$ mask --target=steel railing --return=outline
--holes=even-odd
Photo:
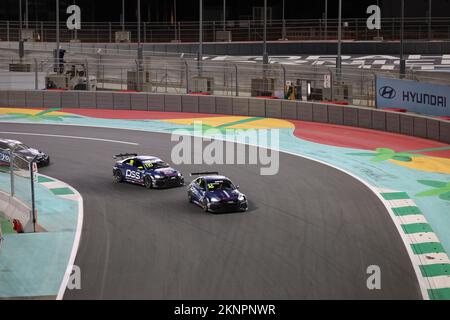
[[[269,41],[274,41],[282,38],[284,25],[287,39],[300,41],[307,40],[331,40],[337,38],[338,21],[334,19],[325,20],[321,19],[305,19],[301,20],[285,20],[284,24],[282,20],[270,20],[267,26],[267,37]],[[188,42],[198,41],[199,22],[183,21],[173,23],[147,22],[143,21],[141,25],[141,42],[169,42],[173,41]],[[381,23],[381,30],[369,30],[366,25],[366,18],[348,18],[343,20],[343,39],[360,40],[372,40],[376,37],[381,37],[385,40],[398,40],[400,36],[400,18],[382,18]],[[430,19],[423,17],[407,17],[405,21],[405,39],[422,40],[450,40],[450,17],[434,17]],[[60,26],[60,35],[62,43],[76,39],[83,42],[115,42],[115,32],[123,30],[120,22],[83,22],[80,30],[76,32],[67,29],[62,22]],[[231,32],[233,41],[261,41],[263,32],[263,22],[259,20],[230,20],[226,22],[225,29]],[[56,41],[56,23],[52,21],[28,21],[28,29],[34,30],[36,41],[45,41],[49,42]],[[0,21],[0,39],[4,41],[18,41],[20,32],[20,23],[16,21]],[[223,31],[223,21],[206,21],[203,26],[204,32],[204,40],[208,42],[217,41],[217,31]],[[131,33],[131,42],[137,42],[137,33],[138,27],[136,22],[127,22],[124,27]],[[24,23],[21,28],[25,29]]]

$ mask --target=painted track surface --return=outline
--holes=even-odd
[[[82,272],[82,290],[66,292],[65,299],[109,299],[123,298],[168,299],[421,299],[421,294],[413,268],[400,237],[386,210],[378,198],[361,183],[336,170],[309,160],[280,153],[280,173],[275,177],[261,177],[256,166],[215,166],[219,171],[238,183],[251,200],[251,211],[246,214],[210,215],[187,202],[184,188],[150,191],[138,186],[112,183],[112,155],[123,151],[155,154],[170,160],[170,135],[120,130],[78,127],[10,124],[1,124],[4,131],[48,133],[120,140],[139,143],[139,148],[106,142],[34,136],[15,136],[27,144],[38,145],[52,155],[53,165],[40,171],[73,185],[83,195],[85,208],[83,234],[76,261]],[[366,270],[369,265],[379,265],[382,271],[382,291],[369,291],[366,286]],[[179,166],[183,173],[206,169],[198,166]]]

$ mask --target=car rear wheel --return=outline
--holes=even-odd
[[[193,199],[191,194],[192,193],[188,192],[188,199],[189,203],[193,203]]]
[[[150,176],[145,176],[144,179],[144,184],[145,188],[150,189],[154,186],[153,185],[152,180]]]
[[[119,170],[115,170],[114,173],[113,178],[114,182],[119,183],[123,182],[123,175],[121,171]]]

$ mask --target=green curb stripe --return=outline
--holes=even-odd
[[[407,193],[403,192],[393,192],[391,193],[383,193],[381,194],[385,200],[399,200],[410,199],[410,198]]]
[[[435,242],[431,243],[427,243],[413,244],[411,245],[413,252],[417,255],[435,253],[446,253],[446,252],[441,243]]]
[[[450,288],[444,288],[440,289],[429,289],[428,292],[431,300],[450,300]]]
[[[0,226],[2,230],[3,234],[14,234],[15,232],[13,228],[13,227],[12,223],[8,220],[0,216]]]
[[[441,151],[445,151],[450,150],[450,147],[439,147],[437,148],[430,148],[418,150],[406,151],[407,153],[411,153],[428,152]]]
[[[43,176],[38,176],[38,183],[42,183],[53,182],[55,181],[51,179]]]
[[[404,233],[409,234],[422,233],[429,232],[433,232],[433,231],[431,227],[428,223],[418,223],[416,224],[412,224],[402,225],[402,230],[403,228]]]
[[[66,188],[60,188],[50,189],[50,191],[54,194],[58,196],[67,195],[71,195],[75,193],[69,188],[65,187]]]
[[[418,207],[414,206],[409,206],[411,207],[406,207],[392,208],[393,211],[396,216],[402,216],[415,215],[422,214],[421,210]]]
[[[421,271],[423,276],[426,277],[448,276],[450,276],[450,264],[434,264],[432,265],[424,265],[420,266]]]
[[[265,118],[259,117],[251,117],[253,118],[248,118],[232,122],[223,124],[215,127],[216,128],[225,128],[230,127],[235,125],[247,123],[263,119]]]

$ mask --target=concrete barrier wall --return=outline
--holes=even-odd
[[[14,197],[12,197],[8,194],[0,190],[0,210],[5,216],[9,221],[18,220],[22,225],[25,233],[29,233],[34,231],[33,223],[31,213],[32,212],[31,208],[21,201]]]
[[[265,117],[266,115],[266,99],[252,98],[248,100],[248,114],[249,116],[258,117]]]
[[[199,113],[264,117],[298,120],[365,128],[425,138],[450,143],[450,121],[418,115],[391,112],[377,109],[300,101],[294,101],[238,97],[224,97],[172,94],[142,93],[124,93],[100,91],[35,91],[9,90],[0,92],[0,107],[39,108],[88,108],[109,109]]]
[[[202,113],[211,114],[215,114],[216,112],[216,97],[214,96],[199,96],[199,112]]]
[[[74,91],[65,91],[61,93],[61,106],[64,108],[80,108],[79,96],[78,92]]]
[[[59,108],[61,105],[61,92],[57,91],[44,91],[43,96],[43,106],[46,108]]]
[[[131,110],[146,111],[148,110],[148,102],[147,95],[143,93],[132,93],[131,95],[130,93],[130,98]]]
[[[194,113],[198,113],[199,111],[199,97],[197,96],[187,95],[183,95],[182,98],[181,103],[182,101],[182,110],[183,112]]]

